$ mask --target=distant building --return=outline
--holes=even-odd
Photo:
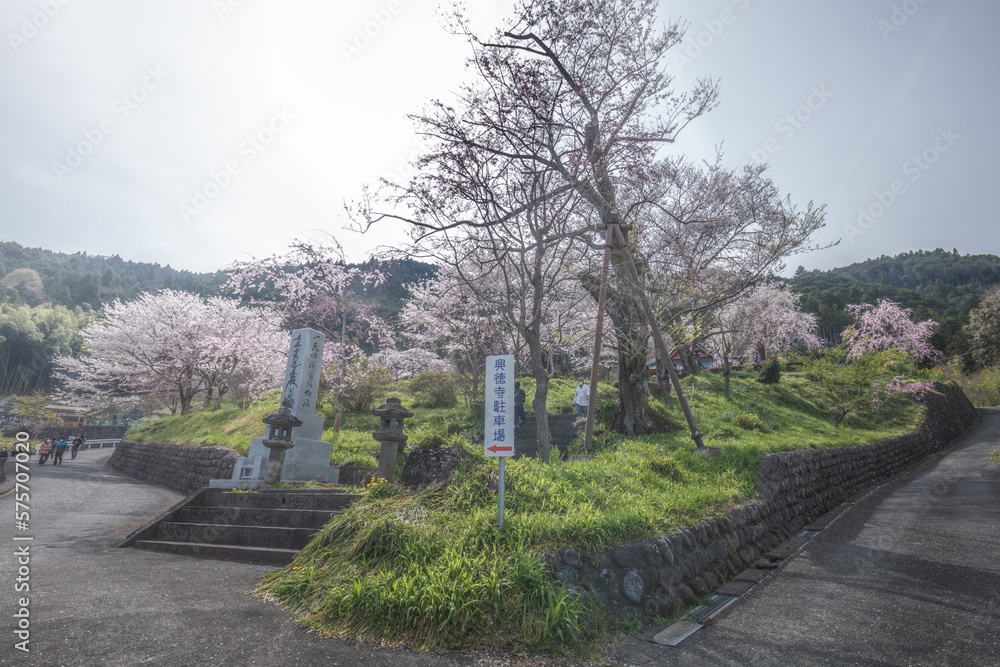
[[[51,405],[47,405],[45,409],[52,414],[51,420],[59,425],[74,426],[79,426],[83,424],[84,420],[91,412],[91,408],[73,406]]]
[[[692,343],[692,350],[696,363],[703,369],[707,369],[715,367],[717,363],[721,363],[721,359],[718,359],[715,353],[699,343]],[[679,375],[684,375],[683,364],[677,347],[676,346],[670,350],[670,357],[675,369]],[[656,372],[656,364],[654,360],[649,366],[649,372],[650,376],[655,376]]]

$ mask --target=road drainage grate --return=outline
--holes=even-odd
[[[730,605],[736,601],[736,597],[721,595],[713,595],[711,604],[698,606],[688,614],[685,620],[674,623],[652,637],[650,641],[659,644],[669,646],[676,646],[682,641],[701,628]]]
[[[711,620],[729,606],[736,601],[736,597],[720,595],[715,595],[710,598],[714,601],[711,604],[699,606],[692,611],[686,618],[693,623],[700,623],[704,624]]]
[[[651,641],[655,643],[667,646],[676,646],[682,641],[695,632],[703,627],[702,625],[685,621],[680,621],[674,623],[652,637]]]

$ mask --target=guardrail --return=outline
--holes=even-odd
[[[120,438],[116,439],[103,439],[87,440],[81,449],[89,449],[93,447],[102,448],[107,444],[113,448],[123,439]]]

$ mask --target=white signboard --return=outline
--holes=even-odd
[[[508,457],[514,454],[515,431],[514,372],[514,355],[509,355],[487,356],[485,379],[485,420],[484,455],[494,457]]]

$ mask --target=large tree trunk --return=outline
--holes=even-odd
[[[616,406],[611,418],[610,426],[613,430],[631,435],[661,432],[669,428],[664,420],[649,407],[648,379],[648,361],[650,353],[649,328],[639,297],[631,290],[614,295],[614,300],[608,299],[608,316],[614,324],[619,358],[618,391]],[[597,396],[591,396],[591,409],[597,408]]]
[[[609,426],[613,430],[630,435],[635,435],[668,430],[669,425],[648,407],[649,396],[647,386],[650,330],[641,301],[631,286],[631,277],[627,275],[624,254],[617,247],[612,250],[612,264],[615,268],[616,280],[608,288],[606,312],[613,325],[619,359],[618,388],[615,407]],[[595,300],[599,299],[600,282],[598,276],[584,275],[582,279],[583,285]],[[591,396],[590,408],[597,409],[598,396]]]

